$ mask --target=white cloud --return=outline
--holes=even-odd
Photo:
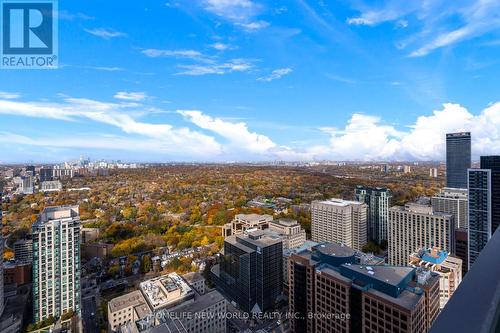
[[[0,98],[7,99],[16,99],[20,97],[22,96],[18,93],[9,92],[1,91],[0,91]]]
[[[261,20],[257,21],[255,21],[247,23],[238,23],[237,25],[243,28],[248,31],[255,31],[263,29],[269,26],[270,24],[271,23]]]
[[[141,51],[143,54],[147,56],[152,58],[163,57],[173,57],[182,58],[199,59],[206,58],[201,52],[194,50],[183,50],[185,49],[177,50],[172,50],[152,49],[146,49]]]
[[[215,49],[219,51],[224,51],[233,49],[234,47],[229,44],[221,43],[222,42],[217,42],[210,45],[210,46]]]
[[[402,1],[386,0],[381,8],[369,8],[363,7],[359,9],[361,15],[347,19],[347,24],[374,26],[382,23],[395,21],[397,28],[407,28],[410,19],[418,20],[421,29],[404,41],[396,43],[402,48],[411,45],[416,45],[416,49],[408,54],[412,57],[424,56],[437,49],[449,46],[490,33],[497,31],[500,27],[500,2],[496,0],[463,1],[455,6],[451,6],[445,1]],[[450,29],[450,20],[457,22],[453,29]]]
[[[0,114],[8,114],[18,116],[53,119],[67,121],[78,121],[82,119],[86,119],[118,128],[126,134],[140,136],[139,141],[156,141],[156,147],[161,147],[161,151],[176,152],[184,155],[189,151],[193,156],[220,155],[221,147],[214,138],[184,127],[177,128],[165,123],[150,123],[137,120],[131,114],[138,108],[146,108],[140,105],[127,103],[107,103],[89,99],[77,98],[65,98],[62,102],[54,103],[9,101],[0,99]],[[135,138],[127,138],[131,141]]]
[[[414,123],[399,127],[386,123],[381,117],[355,113],[343,128],[323,127],[319,130],[329,135],[329,140],[323,144],[297,147],[281,145],[268,136],[250,129],[244,121],[211,116],[196,110],[180,110],[176,112],[189,122],[194,129],[174,126],[167,123],[153,123],[139,119],[150,111],[162,111],[129,100],[121,103],[108,103],[89,99],[64,97],[58,102],[27,102],[0,98],[0,114],[76,122],[85,120],[107,125],[120,130],[122,135],[114,135],[74,133],[67,137],[54,132],[34,133],[28,137],[14,133],[0,133],[0,142],[32,146],[101,149],[113,149],[137,152],[144,150],[153,153],[183,156],[184,160],[208,160],[213,161],[242,160],[324,160],[445,160],[445,133],[469,130],[472,134],[472,149],[474,158],[487,154],[497,154],[500,150],[500,102],[494,103],[475,115],[459,104],[446,103],[440,110],[434,110],[431,114],[418,117]]]
[[[239,21],[246,20],[250,18],[256,14],[258,7],[255,3],[249,0],[206,0],[205,3],[206,4],[205,9],[219,16],[227,19]]]
[[[279,79],[284,76],[290,74],[293,70],[290,68],[281,68],[279,69],[274,70],[267,76],[258,78],[257,80],[260,81],[269,82],[274,80]]]
[[[245,72],[251,69],[253,65],[250,60],[240,59],[234,59],[227,62],[221,63],[200,64],[188,65],[179,65],[178,67],[183,70],[175,74],[180,75],[198,76],[210,74],[216,74],[220,75],[229,73],[234,72]]]
[[[115,67],[97,66],[81,66],[81,68],[87,69],[98,70],[102,71],[111,72],[124,71],[124,69],[120,67]]]
[[[346,160],[443,160],[445,152],[445,134],[457,131],[468,131],[472,132],[473,153],[475,157],[500,151],[500,102],[491,105],[476,116],[460,105],[450,103],[444,104],[442,110],[436,110],[429,116],[420,116],[413,125],[407,126],[408,130],[399,132],[394,126],[383,124],[381,119],[377,117],[358,114],[354,114],[343,130],[325,128],[321,129],[331,135],[330,145],[311,147],[310,152],[317,156]]]
[[[261,20],[254,20],[261,10],[261,6],[250,0],[204,0],[204,8],[208,11],[222,18],[227,20],[249,32],[260,30],[270,25],[269,22]]]
[[[126,35],[125,33],[109,29],[103,28],[96,28],[92,29],[84,29],[86,32],[95,36],[105,39],[110,39],[120,37],[125,37]]]
[[[114,96],[114,98],[123,100],[132,101],[140,101],[144,100],[148,97],[146,93],[144,92],[129,92],[119,91],[121,92],[117,92]]]
[[[268,137],[254,132],[250,132],[247,126],[244,122],[239,122],[235,123],[226,121],[219,118],[215,118],[204,114],[200,111],[192,110],[180,110],[177,112],[194,124],[199,127],[216,133],[229,141],[229,145],[237,149],[246,150],[255,153],[266,153],[270,149],[275,148],[276,144]]]

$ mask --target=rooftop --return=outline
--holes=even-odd
[[[147,301],[152,309],[155,310],[172,306],[194,297],[194,292],[184,280],[180,276],[175,273],[170,273],[170,274],[151,279],[140,283],[140,287]]]
[[[350,274],[347,272],[351,271],[356,272],[362,274],[371,279],[377,280],[388,284],[395,287],[399,287],[412,277],[415,269],[411,267],[401,266],[377,265],[370,266],[358,265],[349,265],[347,264],[342,266],[343,270],[342,269],[343,274]]]
[[[254,231],[249,231],[245,234],[235,236],[235,241],[242,244],[239,242],[248,243],[257,247],[265,247],[276,244],[282,242],[282,238],[277,234],[270,232],[265,232],[261,230],[256,230]]]
[[[41,214],[39,215],[36,224],[42,224],[52,220],[71,218],[78,217],[79,215],[79,205],[74,205],[72,206],[57,206],[45,207]]]
[[[422,260],[435,264],[440,264],[447,258],[449,253],[445,251],[434,248],[428,248],[430,249],[425,249],[419,253],[420,256]]]
[[[220,294],[217,290],[213,290],[203,295],[196,295],[195,302],[180,306],[173,311],[179,313],[187,312],[194,313],[201,312],[207,308],[211,306],[224,300],[224,298],[221,293]]]
[[[239,220],[244,221],[248,223],[257,223],[261,222],[272,221],[273,217],[270,215],[264,214],[266,215],[254,214],[237,214],[235,217],[236,220]]]
[[[113,299],[108,303],[108,307],[111,312],[115,312],[129,307],[133,307],[146,304],[146,300],[140,291],[137,290],[130,293],[117,297]]]
[[[404,274],[408,268],[401,270],[396,269],[391,266],[367,266],[353,265],[345,264],[339,270],[328,265],[319,266],[318,270],[323,274],[327,274],[347,283],[352,283],[353,287],[361,289],[369,293],[410,310],[414,308],[422,296],[422,293],[416,293],[407,289],[407,283],[403,277],[409,277]],[[395,283],[394,288],[400,288],[397,293],[392,293],[387,289],[382,288],[379,284],[373,283],[372,279],[377,279],[381,280],[386,279],[390,282]],[[352,269],[355,274],[349,274],[346,268]],[[369,274],[370,271],[375,273],[373,275]],[[398,281],[401,287],[396,286]],[[410,268],[410,273],[414,270]],[[385,281],[383,283],[389,283]]]
[[[452,216],[451,214],[436,212],[434,212],[432,206],[426,204],[416,203],[408,203],[404,206],[393,206],[389,209],[392,211],[411,212],[415,213],[436,216],[446,218],[451,218]]]
[[[340,257],[350,257],[355,255],[355,251],[349,247],[343,244],[326,242],[328,243],[323,243],[318,245],[314,247],[314,249],[326,255]]]
[[[318,203],[328,205],[343,207],[346,207],[352,205],[363,205],[364,203],[356,201],[345,200],[343,199],[331,198],[331,199],[319,201],[313,201],[313,203]]]
[[[283,254],[286,256],[290,256],[292,254],[297,254],[302,252],[306,250],[310,250],[313,247],[319,244],[315,242],[310,240],[306,240],[301,246],[294,248],[283,250]]]
[[[182,276],[187,283],[193,283],[204,280],[206,279],[198,272],[191,272],[186,274],[185,274]]]
[[[282,219],[275,220],[271,223],[278,224],[284,226],[291,227],[289,226],[294,226],[298,225],[298,222],[296,220],[288,218],[280,218]]]

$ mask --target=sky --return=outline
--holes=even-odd
[[[473,158],[487,154],[500,154],[500,0],[463,1],[429,0],[399,1],[296,0],[282,1],[245,0],[125,1],[63,1],[59,3],[59,68],[51,70],[0,70],[0,163],[25,162],[58,162],[85,156],[94,159],[118,159],[137,162],[202,161],[211,162],[236,161],[405,161],[444,160],[444,139],[447,132],[472,131]]]

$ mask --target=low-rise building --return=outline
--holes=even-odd
[[[15,241],[13,245],[15,261],[22,262],[32,263],[33,259],[33,241],[30,239],[23,239]]]
[[[275,220],[269,223],[269,229],[276,232],[281,235],[283,244],[283,250],[299,247],[305,243],[306,239],[306,232],[295,219],[284,219]]]
[[[463,263],[461,259],[451,256],[448,252],[439,250],[439,248],[433,248],[423,249],[410,255],[409,260],[409,266],[416,267],[421,267],[429,270],[438,273],[440,277],[440,307],[442,310],[450,298],[458,287],[462,280],[462,267]]]
[[[198,272],[191,272],[182,276],[185,281],[198,293],[201,295],[205,294],[205,278]]]
[[[163,309],[168,309],[189,301],[193,303],[195,293],[191,287],[176,273],[171,273],[169,274],[154,278],[140,283],[140,288],[152,312],[155,313]]]
[[[264,230],[269,228],[269,224],[273,221],[273,217],[270,215],[248,214],[237,214],[231,222],[224,225],[223,228],[223,236],[226,237],[234,235],[238,235],[243,233],[247,230],[251,229],[255,229]]]
[[[200,288],[199,283],[203,282],[198,274],[188,274],[182,278],[174,272],[169,274],[145,281],[140,284],[140,290],[115,298],[108,303],[108,321],[113,332],[130,333],[157,333],[164,332],[195,333],[226,333],[226,300],[218,291],[214,290],[207,292],[203,289],[203,293],[196,292]]]
[[[32,264],[28,262],[21,262],[16,261],[12,262],[4,262],[4,285],[13,284],[21,285],[33,282],[32,281]]]
[[[141,291],[137,290],[113,299],[108,304],[108,321],[109,327],[112,332],[117,332],[120,327],[129,323],[133,323],[148,316],[148,315],[152,313]]]
[[[99,228],[81,228],[80,232],[81,236],[81,243],[83,244],[90,243],[95,241],[99,238],[100,232]]]

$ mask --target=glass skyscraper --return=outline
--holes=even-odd
[[[446,134],[446,187],[457,188],[467,188],[467,171],[471,166],[471,136],[470,132],[462,132],[460,133],[452,133]]]
[[[468,235],[469,257],[468,270],[472,265],[490,238],[491,236],[491,186],[491,170],[487,169],[469,169],[468,174],[468,178],[469,206],[468,210],[469,216],[469,231]]]
[[[257,313],[273,309],[277,298],[282,293],[283,258],[282,243],[281,239],[271,236],[260,230],[256,230],[244,234],[226,237],[224,244],[224,255],[220,264],[213,267],[212,276],[219,291],[237,304],[243,311]]]
[[[496,231],[500,224],[500,156],[480,156],[480,164],[481,169],[487,169],[491,170],[491,229],[492,234]]]
[[[46,207],[32,227],[33,249],[33,313],[34,323],[51,317],[58,317],[72,310],[76,313],[80,313],[80,269],[80,219],[78,206]]]
[[[387,232],[388,218],[388,211],[391,203],[392,195],[389,189],[377,187],[378,188],[373,188],[362,186],[357,186],[355,190],[355,199],[360,202],[365,202],[368,206],[368,239],[379,243],[383,240],[387,240],[388,238]]]

